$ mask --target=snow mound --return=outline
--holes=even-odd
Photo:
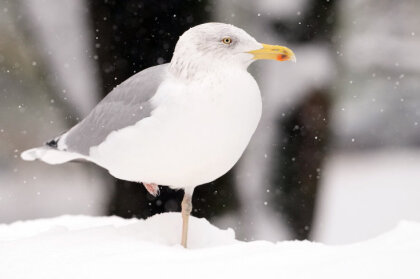
[[[254,278],[264,276],[268,278],[405,278],[420,278],[420,270],[417,266],[420,259],[420,224],[412,222],[402,222],[395,229],[372,240],[345,246],[328,246],[307,241],[295,241],[272,243],[264,241],[244,242],[235,240],[233,229],[220,230],[205,220],[192,217],[190,221],[189,249],[185,249],[180,246],[181,217],[180,213],[167,213],[152,217],[146,220],[127,220],[116,217],[65,216],[56,218],[14,223],[10,225],[0,225],[0,278],[146,278],[152,276],[159,278]]]
[[[43,219],[31,221],[17,222],[12,225],[0,225],[0,241],[30,241],[29,237],[50,241],[57,238],[61,240],[94,243],[100,238],[99,242],[108,240],[118,242],[120,241],[125,242],[129,241],[142,242],[145,244],[164,246],[176,246],[180,244],[181,238],[182,216],[178,213],[167,213],[156,215],[146,220],[131,219],[129,220],[118,217],[65,216],[49,219]],[[236,243],[234,230],[230,229],[226,230],[221,230],[212,225],[205,219],[192,217],[189,224],[191,233],[188,240],[189,249],[205,248]]]

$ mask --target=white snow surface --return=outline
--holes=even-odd
[[[312,235],[315,240],[328,244],[345,244],[363,241],[390,230],[401,220],[408,220],[420,222],[420,189],[419,185],[420,177],[420,149],[404,149],[369,150],[345,152],[337,152],[330,154],[322,170],[321,179],[322,181],[315,211],[316,215]]]
[[[267,278],[353,278],[420,278],[420,270],[418,264],[420,257],[420,223],[405,221],[389,232],[367,241],[343,246],[332,246],[306,241],[292,241],[273,243],[265,241],[242,242],[235,239],[234,230],[220,230],[205,220],[192,217],[190,221],[189,249],[185,249],[180,246],[181,217],[180,213],[166,213],[143,220],[127,220],[115,217],[62,216],[57,218],[18,222],[8,225],[0,225],[0,278],[150,278],[225,278],[254,278],[263,276]]]

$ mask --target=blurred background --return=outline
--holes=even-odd
[[[249,69],[258,81],[263,97],[263,118],[247,150],[237,165],[229,173],[212,183],[197,188],[193,200],[194,208],[193,215],[206,218],[221,228],[233,227],[241,240],[264,239],[274,241],[293,239],[309,239],[330,244],[342,244],[365,240],[392,228],[401,220],[420,221],[420,4],[417,0],[230,0],[126,0],[0,0],[0,223],[70,214],[105,215],[144,218],[158,213],[179,210],[183,192],[163,188],[157,199],[148,194],[142,185],[114,179],[105,171],[93,165],[77,163],[53,166],[37,162],[23,162],[19,155],[25,149],[39,145],[65,131],[80,120],[115,86],[133,74],[153,65],[169,62],[178,37],[191,26],[210,21],[231,23],[244,29],[262,43],[287,45],[296,53],[298,64],[257,61]]]

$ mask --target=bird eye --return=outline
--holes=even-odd
[[[232,43],[232,39],[230,37],[226,37],[222,39],[222,41],[224,44],[228,44],[228,45]]]

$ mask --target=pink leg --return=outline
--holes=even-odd
[[[156,197],[157,196],[159,195],[159,188],[157,184],[153,183],[144,183],[143,181],[143,184],[148,192],[152,195]]]

